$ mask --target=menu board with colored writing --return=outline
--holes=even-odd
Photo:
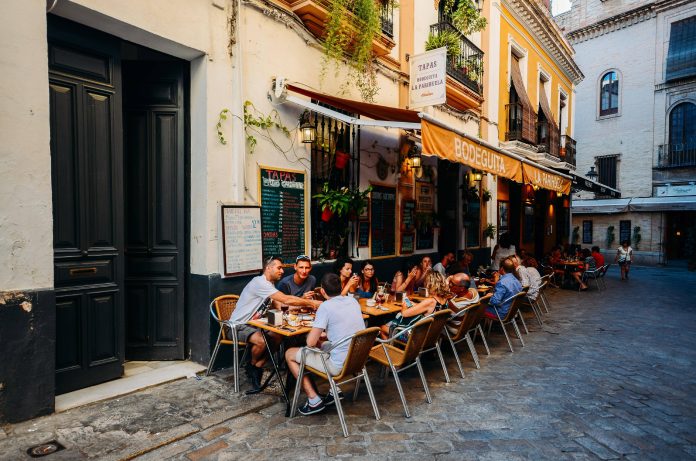
[[[400,254],[410,254],[414,252],[415,236],[413,233],[401,233],[401,245]]]
[[[260,167],[260,190],[262,237],[263,257],[280,256],[284,264],[294,263],[298,255],[306,254],[305,216],[306,190],[305,172],[265,167]]]
[[[224,276],[230,276],[258,272],[262,267],[261,220],[261,211],[259,206],[246,206],[225,205],[221,206],[222,223],[222,235]]]
[[[396,188],[388,186],[373,185],[371,196],[370,210],[371,248],[371,256],[375,257],[395,255],[396,251]]]
[[[406,231],[411,232],[415,227],[415,219],[416,201],[412,200],[402,200],[401,217],[401,227],[402,231]]]

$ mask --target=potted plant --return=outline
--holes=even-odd
[[[322,215],[321,219],[325,222],[328,222],[335,213],[339,216],[344,216],[348,211],[351,203],[352,195],[348,187],[344,186],[338,189],[334,189],[330,187],[328,182],[325,182],[320,193],[312,197],[318,199],[319,206],[322,210]]]
[[[483,189],[482,194],[482,198],[484,202],[486,202],[490,201],[492,197],[492,193],[487,189]]]
[[[496,226],[490,223],[489,223],[485,229],[484,228],[483,234],[484,238],[488,239],[492,239],[495,238],[496,232]]]
[[[606,236],[606,240],[607,248],[611,249],[611,247],[615,239],[615,236],[614,231],[615,227],[613,226],[608,226]]]
[[[449,29],[445,29],[436,34],[430,33],[425,44],[425,50],[428,51],[443,47],[447,47],[447,59],[457,59],[461,54],[461,46],[460,44],[461,40],[458,34],[454,31]]]
[[[575,226],[573,229],[572,234],[572,242],[573,244],[577,244],[579,240],[579,226]]]
[[[372,186],[370,185],[362,192],[357,189],[350,191],[351,194],[349,208],[349,219],[354,220],[362,214],[366,208],[368,203],[368,196],[372,190]]]
[[[641,227],[639,226],[634,226],[632,239],[633,245],[637,251],[639,248],[640,242],[642,238],[641,233]]]
[[[344,169],[347,163],[350,158],[350,154],[346,153],[341,150],[337,149],[335,152],[335,167],[338,169]]]

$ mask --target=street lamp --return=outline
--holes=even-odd
[[[417,147],[414,144],[408,152],[408,158],[412,169],[416,169],[421,168],[422,164],[422,159]]]
[[[589,171],[586,173],[586,177],[593,181],[594,181],[598,178],[598,174],[595,170],[595,166],[591,166]]]
[[[472,177],[473,181],[479,182],[482,181],[483,176],[482,173],[482,172],[474,170],[472,172]]]
[[[301,125],[300,126],[301,135],[303,143],[313,143],[316,139],[316,127],[311,123],[309,111],[305,110],[301,116],[300,121]]]

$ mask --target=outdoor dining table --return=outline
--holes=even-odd
[[[361,312],[364,314],[375,317],[380,317],[385,315],[394,314],[400,312],[402,307],[400,303],[390,302],[385,302],[380,308],[376,303],[373,307],[367,306],[368,298],[360,298],[359,303],[361,308]]]
[[[290,415],[290,401],[287,392],[287,387],[281,376],[278,364],[275,359],[268,337],[268,331],[280,336],[282,340],[286,340],[290,338],[308,334],[311,330],[311,326],[291,326],[283,325],[279,326],[271,325],[264,319],[257,319],[255,320],[250,320],[247,324],[259,329],[264,338],[268,354],[272,364],[274,373],[270,375],[262,385],[261,390],[265,389],[270,383],[273,377],[276,377],[280,385],[282,394],[286,404],[286,416]],[[290,373],[288,371],[288,381]]]
[[[561,288],[571,288],[570,283],[572,280],[571,274],[573,271],[583,267],[584,263],[583,261],[569,260],[561,260],[554,265],[559,268],[562,268],[564,272],[563,277],[561,284]]]

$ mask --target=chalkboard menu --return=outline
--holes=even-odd
[[[369,245],[370,227],[370,222],[366,220],[361,220],[358,224],[358,247],[366,247]]]
[[[414,252],[415,236],[413,233],[404,234],[401,234],[401,245],[400,254],[410,254]]]
[[[305,172],[264,167],[260,167],[260,183],[259,181],[261,208],[262,244],[264,257],[275,256],[282,258],[283,263],[287,264],[294,263],[297,256],[306,253],[305,224]]]
[[[427,249],[432,249],[434,246],[434,233],[432,227],[428,227],[426,228],[417,230],[416,241],[416,245],[418,250]]]
[[[411,232],[415,227],[415,218],[416,202],[413,200],[402,200],[401,216],[402,214],[401,221],[402,231],[406,231]]]
[[[224,276],[231,276],[257,272],[261,270],[262,266],[261,223],[261,212],[259,206],[243,206],[223,205],[221,209],[222,213],[222,233]]]
[[[396,237],[396,188],[394,187],[373,185],[373,189],[371,193],[370,218],[371,240],[371,256],[375,257],[395,255]]]

